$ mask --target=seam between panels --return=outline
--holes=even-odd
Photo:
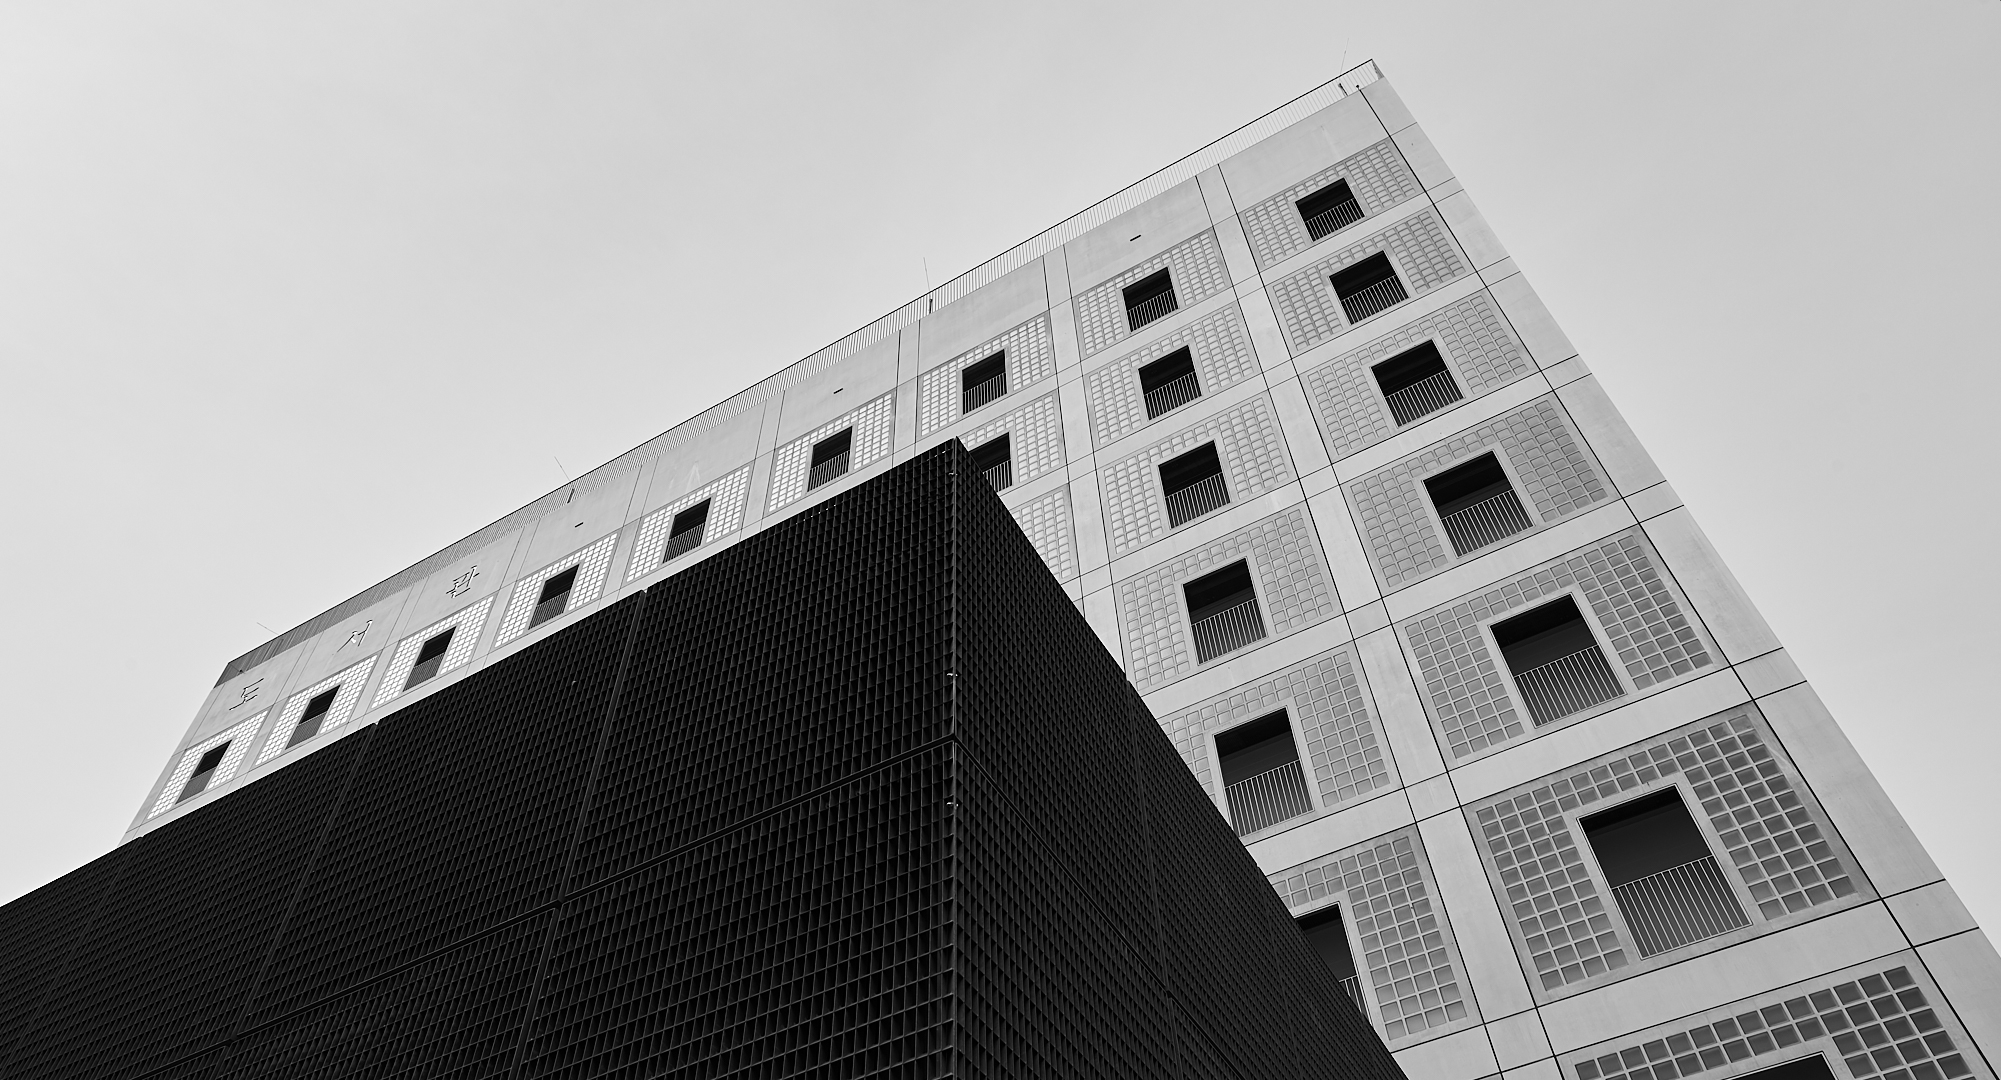
[[[111,878],[98,892],[89,914],[80,926],[35,1004],[4,1059],[0,1059],[0,1078],[10,1074],[14,1057],[30,1036],[37,1031],[44,1008],[64,982],[77,952],[88,938],[112,893],[121,881],[130,864],[132,843],[117,848],[120,857]]]
[[[300,873],[280,919],[273,932],[255,976],[220,1043],[225,1061],[231,1045],[244,1030],[244,1022],[248,1018],[277,952],[284,939],[305,890],[318,868],[318,863],[362,765],[368,758],[380,724],[371,724],[362,736],[365,741],[357,752],[322,823],[312,851]],[[283,1014],[289,1016],[302,1011],[302,1007]]]
[[[592,762],[576,811],[572,831],[555,885],[555,895],[533,913],[524,913],[524,918],[538,917],[543,910],[548,911],[549,923],[538,951],[511,1058],[503,1076],[511,1079],[518,1076],[524,1061],[547,967],[557,934],[562,906],[570,896],[569,880],[576,852],[584,833],[626,680],[644,618],[651,587],[638,592],[638,601],[633,610],[594,750]]]

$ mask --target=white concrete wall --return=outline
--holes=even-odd
[[[922,298],[905,323],[840,356],[817,357],[749,392],[699,438],[661,437],[497,535],[216,687],[133,823],[135,836],[504,657],[596,608],[949,438],[1013,438],[1018,481],[1001,496],[1219,803],[1213,735],[1280,706],[1293,713],[1315,810],[1247,838],[1249,849],[1298,912],[1342,903],[1359,956],[1392,937],[1424,958],[1410,986],[1370,989],[1371,1015],[1416,1080],[1470,1080],[1495,1074],[1599,1080],[1606,1061],[1659,1037],[1663,1045],[1729,1017],[1894,980],[1905,1012],[1928,1009],[1937,1035],[1913,1059],[1990,1078],[2001,1047],[2001,962],[1387,82],[1376,81],[1214,160],[1194,161],[1151,196],[1057,236],[977,289]],[[1849,891],[1668,953],[1554,983],[1525,936],[1482,814],[1591,765],[1607,768],[1721,723],[1743,726],[1846,876]],[[1440,660],[1417,645],[1431,626],[1466,625],[1468,647],[1493,648],[1483,628],[1534,590],[1571,592],[1597,632],[1701,656],[1687,665],[1620,659],[1621,697],[1550,725],[1489,723],[1436,691]],[[1536,526],[1462,559],[1443,546],[1434,514],[1412,486],[1431,470],[1491,447],[1503,456]],[[1270,636],[1238,653],[1196,664],[1177,583],[1240,557],[1252,559]],[[888,451],[840,480],[788,502],[774,494],[773,469],[784,448],[887,395]],[[1465,399],[1409,425],[1390,423],[1367,365],[1425,339],[1438,341]],[[612,550],[596,600],[496,646],[517,582],[606,541]],[[483,601],[490,603],[468,663],[374,707],[397,644]],[[373,656],[353,719],[310,744],[256,764],[287,701]],[[1232,504],[1175,529],[1159,513],[1157,460],[1213,438],[1224,455]],[[633,564],[646,518],[706,491],[735,492],[735,524],[668,565]],[[1350,327],[1324,284],[1327,272],[1379,250],[1389,254],[1412,294],[1404,303]],[[154,813],[193,753],[268,709],[241,767],[195,800]],[[1104,303],[1126,277],[1157,264],[1173,266],[1183,308],[1136,331],[1105,322]],[[1154,420],[1136,410],[1135,368],[1187,344],[1204,382],[1201,398]],[[1812,1027],[1693,1071],[1724,1078],[1819,1050],[1841,1075],[1873,1076]],[[1368,216],[1316,242],[1307,239],[1291,200],[1336,176],[1349,179]],[[958,416],[957,366],[1009,349],[1009,393],[970,415]],[[1356,926],[1366,911],[1379,913],[1374,947]],[[1631,560],[1624,572],[1598,566],[1607,551]],[[1631,788],[1691,783],[1686,771]]]

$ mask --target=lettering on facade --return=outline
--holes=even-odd
[[[373,620],[369,619],[362,628],[352,632],[336,651],[338,653],[350,645],[359,646],[372,626]]]
[[[448,590],[448,594],[456,598],[471,590],[471,581],[479,574],[479,567],[475,564],[468,570],[454,579],[452,585]]]
[[[226,711],[231,711],[254,700],[265,677],[260,677],[241,688],[238,701],[229,706]]]

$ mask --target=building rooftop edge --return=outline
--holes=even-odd
[[[216,685],[309,639],[334,623],[564,504],[570,493],[587,493],[688,442],[708,430],[917,321],[941,304],[950,304],[1202,172],[1293,123],[1384,77],[1375,61],[1368,59],[919,296],[567,483],[225,663]]]

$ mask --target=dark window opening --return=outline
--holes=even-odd
[[[1402,426],[1441,409],[1463,397],[1434,342],[1427,341],[1374,366],[1372,370],[1396,424]]]
[[[962,413],[969,413],[1006,394],[1008,389],[1005,350],[963,368],[961,372],[962,388]]]
[[[1350,323],[1357,323],[1405,300],[1409,297],[1386,254],[1377,253],[1332,275],[1330,280]]]
[[[1529,611],[1494,624],[1491,629],[1507,666],[1535,724],[1541,726],[1620,696],[1624,691],[1572,597],[1564,596]]]
[[[338,694],[341,687],[334,687],[314,696],[309,702],[292,732],[287,744],[288,749],[316,735]]]
[[[1581,819],[1580,825],[1643,956],[1651,956],[1748,925],[1748,920],[1677,789],[1668,788]]]
[[[199,794],[205,789],[222,761],[229,746],[228,741],[211,748],[202,755],[177,798],[177,803]]]
[[[1745,1074],[1736,1080],[1836,1080],[1835,1075],[1823,1054],[1814,1054],[1804,1058]]]
[[[1216,744],[1231,821],[1241,837],[1307,813],[1313,808],[1286,711],[1281,710],[1218,734]]]
[[[456,627],[452,627],[425,641],[421,646],[404,688],[409,689],[437,675],[455,634]]]
[[[1240,561],[1186,583],[1184,587],[1198,663],[1232,652],[1266,636],[1247,562]]]
[[[529,623],[530,629],[565,612],[579,569],[572,566],[548,578],[544,582]]]
[[[1164,268],[1124,288],[1123,295],[1130,330],[1136,330],[1177,310],[1178,304],[1173,288],[1169,271]]]
[[[1359,1012],[1366,1012],[1366,1006],[1351,948],[1340,909],[1338,905],[1307,914],[1298,920],[1298,926],[1309,944],[1334,976]]]
[[[1463,556],[1530,528],[1532,524],[1494,453],[1487,453],[1426,479],[1424,483],[1456,554]]]
[[[1316,241],[1362,219],[1364,214],[1345,179],[1340,179],[1298,201],[1296,205],[1311,240]]]
[[[1162,463],[1159,470],[1170,527],[1177,527],[1226,505],[1230,502],[1215,442],[1211,442]]]
[[[1011,448],[1011,437],[1006,433],[969,451],[974,466],[995,490],[1003,490],[1012,485]]]
[[[671,523],[662,561],[666,562],[699,546],[703,540],[712,500],[706,499],[677,513]]]
[[[807,490],[811,490],[846,473],[849,469],[852,428],[847,428],[813,445],[810,459]]]
[[[1150,420],[1201,397],[1201,392],[1190,348],[1184,347],[1137,369],[1147,414]]]

